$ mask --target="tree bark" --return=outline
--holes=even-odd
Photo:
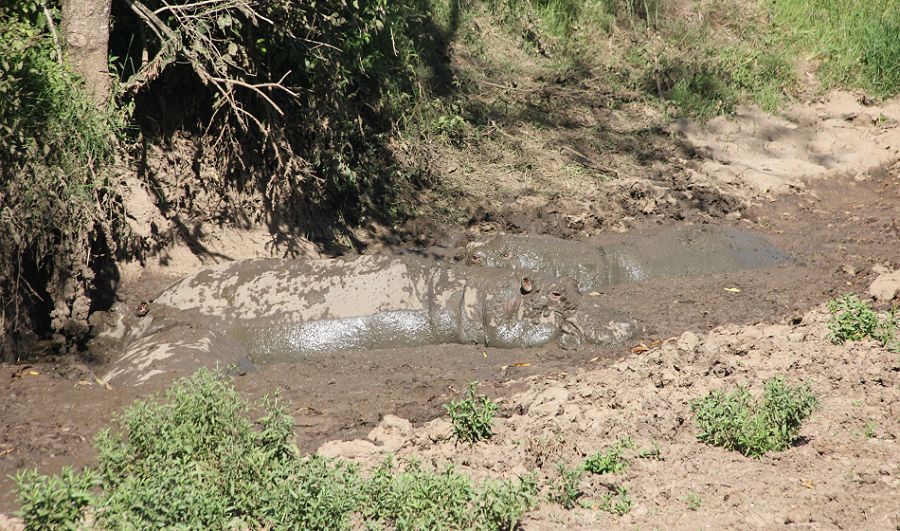
[[[61,32],[65,45],[65,56],[76,71],[83,77],[87,91],[98,105],[103,105],[108,101],[111,84],[108,67],[108,48],[111,5],[112,0],[63,0]]]

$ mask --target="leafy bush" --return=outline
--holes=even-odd
[[[498,408],[497,404],[484,395],[476,395],[477,382],[471,382],[468,387],[465,398],[458,401],[452,401],[444,406],[448,412],[453,429],[453,433],[457,440],[473,443],[493,437],[492,427],[495,414]]]
[[[370,479],[364,486],[363,516],[367,522],[390,526],[395,529],[513,529],[523,514],[535,505],[537,486],[534,478],[530,476],[513,481],[496,482],[492,481],[485,482],[480,488],[473,485],[472,481],[449,467],[439,474],[424,471],[417,462],[413,461],[403,470],[399,470],[389,458],[375,469]]]
[[[842,344],[847,341],[858,341],[870,337],[877,341],[884,347],[892,351],[900,351],[900,336],[898,332],[900,328],[900,314],[895,308],[881,316],[852,294],[846,294],[838,299],[833,300],[828,303],[828,308],[832,315],[828,325],[832,342],[836,344]]]
[[[759,400],[753,397],[747,388],[741,386],[728,395],[721,391],[714,391],[704,398],[693,401],[690,406],[694,413],[700,441],[730,450],[735,450],[747,456],[758,458],[770,451],[779,451],[788,448],[796,436],[802,423],[811,413],[817,404],[817,399],[806,385],[791,386],[781,377],[775,377],[765,382],[763,398]]]
[[[29,529],[79,528],[87,509],[93,517],[92,527],[103,529],[209,528],[274,529],[343,529],[358,521],[370,527],[387,526],[396,529],[511,529],[535,503],[537,486],[532,476],[510,481],[488,481],[478,484],[450,468],[438,473],[426,471],[415,460],[402,467],[389,458],[365,477],[355,465],[298,453],[293,434],[293,420],[277,401],[266,398],[253,405],[241,399],[231,385],[203,369],[191,377],[175,383],[160,400],[136,401],[116,419],[122,431],[105,430],[96,437],[100,465],[77,476],[67,469],[58,477],[26,472],[17,477],[22,512]],[[254,410],[263,414],[254,422],[247,415]]]

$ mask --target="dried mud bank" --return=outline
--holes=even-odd
[[[530,380],[530,389],[502,403],[507,417],[497,420],[494,439],[474,445],[453,444],[450,423],[442,417],[414,430],[407,421],[389,415],[363,440],[326,442],[318,452],[375,464],[387,452],[418,459],[439,468],[450,462],[474,477],[514,475],[537,471],[543,480],[554,479],[558,462],[576,467],[586,456],[611,447],[620,437],[633,437],[638,449],[624,453],[630,464],[622,473],[583,478],[584,506],[569,510],[544,501],[526,520],[525,529],[564,528],[768,529],[784,526],[823,529],[896,529],[900,521],[900,356],[869,342],[833,345],[828,338],[826,309],[820,306],[792,325],[723,326],[701,337],[688,332],[650,351],[628,357],[603,368]],[[820,404],[802,428],[794,447],[757,460],[698,442],[689,402],[716,389],[730,389],[742,383],[759,392],[765,379],[783,374],[792,382],[807,382],[818,396]],[[598,499],[615,485],[626,486],[634,506],[621,518],[597,509]],[[639,459],[638,451],[658,445],[660,459]]]

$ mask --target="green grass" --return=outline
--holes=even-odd
[[[832,342],[836,344],[842,344],[848,341],[859,341],[867,338],[871,338],[878,342],[881,346],[893,352],[900,352],[900,313],[896,307],[880,315],[853,294],[847,294],[828,303],[828,308],[832,316],[828,323],[829,335]]]
[[[845,87],[859,87],[881,96],[890,96],[900,93],[900,7],[896,0],[774,0],[769,4],[774,20],[786,40],[799,45],[801,49],[811,52],[820,65],[819,77],[826,88]]]
[[[60,476],[44,476],[28,470],[17,475],[22,514],[29,529],[75,529],[82,525],[86,511],[92,513],[94,527],[104,529],[146,529],[169,528],[198,529],[344,529],[360,525],[370,528],[411,529],[514,529],[523,514],[536,504],[537,485],[533,475],[507,481],[475,482],[450,467],[437,471],[427,470],[414,460],[400,464],[389,458],[367,474],[354,464],[299,453],[293,433],[293,421],[285,406],[267,398],[252,405],[239,397],[231,384],[204,370],[176,383],[161,398],[135,402],[116,418],[120,430],[105,430],[96,437],[99,464],[78,474],[65,469]]]
[[[449,415],[453,430],[454,437],[459,441],[474,443],[492,438],[493,434],[492,428],[498,405],[485,396],[476,394],[477,382],[471,382],[467,389],[465,398],[456,401],[452,401],[444,406]]]
[[[729,450],[735,450],[747,456],[758,458],[771,451],[787,450],[795,439],[802,423],[819,403],[807,385],[790,386],[782,377],[775,377],[765,382],[763,396],[759,399],[755,398],[746,387],[739,386],[735,391],[727,394],[721,391],[714,391],[706,397],[693,401],[690,406],[694,414],[700,441]]]

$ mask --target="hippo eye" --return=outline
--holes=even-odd
[[[481,260],[481,255],[476,253],[471,256],[471,260],[474,262],[477,262]]]

